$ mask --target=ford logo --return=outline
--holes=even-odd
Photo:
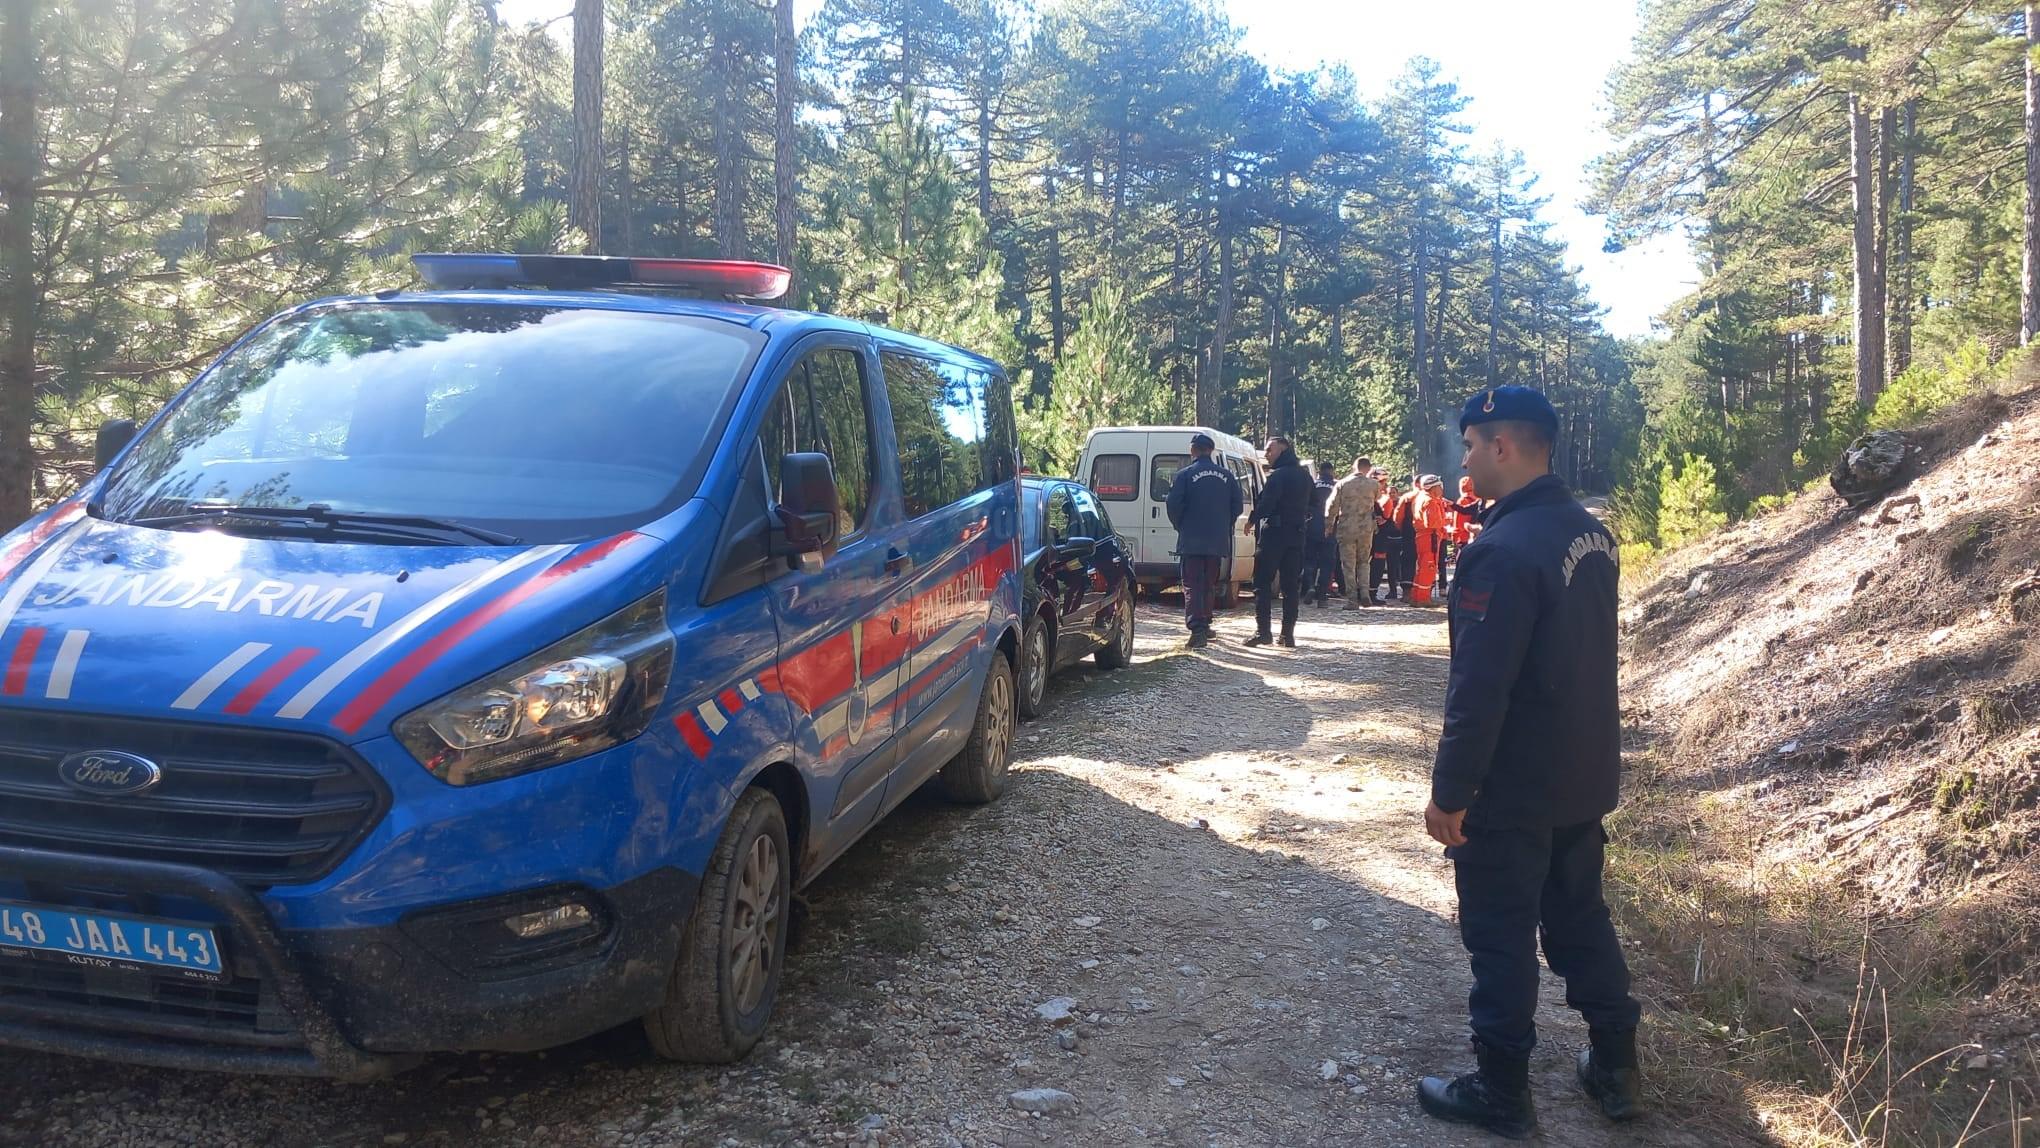
[[[99,796],[123,796],[137,794],[150,789],[162,780],[162,770],[155,762],[123,751],[96,750],[70,755],[59,764],[58,773],[61,780],[78,791]]]

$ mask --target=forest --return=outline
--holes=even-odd
[[[1374,101],[1347,71],[1275,72],[1250,55],[1216,6],[1179,0],[831,0],[797,29],[790,0],[582,0],[568,26],[507,26],[488,3],[463,0],[241,0],[237,3],[5,0],[0,127],[0,278],[8,324],[0,370],[0,523],[15,523],[77,482],[101,420],[147,415],[247,327],[280,308],[323,295],[413,286],[407,254],[424,250],[574,251],[777,260],[797,271],[789,304],[863,317],[966,346],[1007,364],[1031,467],[1067,469],[1091,425],[1188,420],[1250,435],[1290,432],[1315,456],[1392,458],[1402,473],[1456,464],[1448,416],[1469,391],[1525,381],[1549,390],[1565,417],[1561,467],[1583,489],[1607,490],[1642,426],[1632,350],[1606,335],[1580,279],[1542,221],[1535,179],[1516,152],[1472,152],[1468,101],[1435,63],[1418,58]]]
[[[1257,436],[1289,432],[1310,456],[1390,458],[1399,472],[1451,470],[1451,412],[1470,390],[1515,381],[1545,388],[1563,414],[1559,469],[1580,490],[1613,493],[1626,542],[1672,545],[1819,479],[1839,447],[1867,426],[1901,424],[1986,383],[2033,330],[2030,8],[1949,0],[1650,0],[1631,54],[1607,81],[1607,141],[1589,208],[1606,218],[1608,250],[1671,233],[1690,242],[1701,285],[1664,312],[1659,338],[1611,338],[1520,153],[1469,144],[1478,113],[1439,64],[1418,57],[1388,83],[1338,68],[1278,72],[1243,50],[1241,31],[1207,0],[835,0],[797,24],[791,0],[577,0],[570,20],[511,27],[487,0],[2,1],[0,20],[0,524],[16,523],[79,480],[101,420],[147,415],[253,322],[306,298],[414,286],[407,255],[422,250],[576,251],[775,260],[796,269],[789,304],[868,318],[975,349],[1009,366],[1030,467],[1066,469],[1091,425],[1184,420]]]

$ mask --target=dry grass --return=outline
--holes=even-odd
[[[1895,913],[1834,871],[1767,858],[1764,841],[1773,826],[1733,800],[1677,797],[1645,753],[1630,787],[1643,793],[1611,821],[1610,891],[1627,936],[1640,943],[1639,987],[1653,1007],[1652,1068],[1664,1098],[1691,1120],[1796,1146],[1975,1145],[2020,1144],[2040,1096],[2040,1051],[2029,1038],[2009,1053],[2004,1032],[1982,1044],[1972,1035],[2035,1002],[2034,940],[2040,937],[2040,893],[2027,870],[1911,912]]]

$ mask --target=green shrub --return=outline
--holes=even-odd
[[[1620,568],[1627,584],[1634,585],[1647,578],[1659,559],[1661,553],[1656,546],[1646,541],[1620,542],[1618,554]]]
[[[1666,547],[1677,547],[1721,528],[1729,521],[1714,465],[1707,457],[1686,453],[1677,468],[1668,460],[1659,474],[1658,537]]]
[[[1895,378],[1879,397],[1869,419],[1870,429],[1899,429],[1918,425],[1952,404],[1975,393],[1991,382],[1996,375],[1988,348],[1979,341],[1969,341],[1936,366],[1914,366]]]

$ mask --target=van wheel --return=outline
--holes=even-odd
[[[1034,719],[1042,712],[1047,682],[1053,662],[1048,628],[1044,619],[1038,615],[1029,621],[1021,646],[1017,691],[1017,710],[1022,719]]]
[[[727,1063],[743,1058],[762,1037],[770,1018],[780,983],[790,914],[790,856],[785,819],[777,799],[765,790],[752,788],[739,799],[711,857],[662,1002],[643,1020],[649,1043],[661,1057],[688,1062]]]
[[[1133,655],[1135,622],[1135,611],[1132,596],[1128,594],[1117,604],[1118,618],[1111,638],[1106,645],[1098,649],[1095,655],[1096,662],[1102,669],[1109,670],[1119,669],[1131,663]]]
[[[939,778],[944,792],[951,800],[969,804],[985,804],[999,797],[1005,788],[1009,768],[1015,718],[1015,693],[1012,671],[1005,657],[994,651],[982,691],[979,708],[966,746],[940,771]]]

